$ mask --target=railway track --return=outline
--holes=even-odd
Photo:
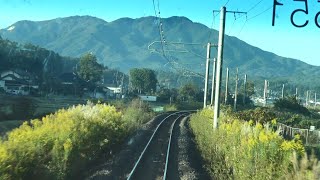
[[[169,177],[175,177],[172,174],[178,175],[178,171],[176,168],[176,172],[172,172],[172,168],[170,168],[170,174],[168,168],[172,162],[170,158],[172,155],[172,153],[178,153],[171,150],[172,139],[174,135],[173,131],[175,126],[176,122],[189,115],[191,111],[181,111],[179,112],[171,113],[164,118],[158,125],[140,155],[138,159],[135,163],[132,169],[127,178],[127,180],[142,179],[166,179]]]

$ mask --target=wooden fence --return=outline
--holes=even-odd
[[[277,126],[278,130],[283,137],[293,139],[296,134],[299,134],[305,145],[315,145],[320,144],[320,131],[318,130],[303,129],[297,128],[292,127],[281,123],[277,123]]]

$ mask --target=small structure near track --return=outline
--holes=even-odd
[[[144,101],[156,102],[157,100],[157,96],[153,96],[143,95],[139,95],[140,99]]]

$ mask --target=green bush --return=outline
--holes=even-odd
[[[131,103],[124,111],[123,120],[128,124],[128,128],[129,132],[132,132],[140,127],[141,127],[141,125],[149,121],[154,115],[154,114],[148,104],[141,101],[137,99],[136,99],[131,102]]]
[[[179,110],[192,110],[201,109],[203,106],[203,102],[189,101],[191,102],[181,102],[177,104],[176,103],[176,108]]]
[[[295,96],[289,96],[291,97],[286,97],[282,99],[277,99],[274,103],[274,108],[275,108],[279,110],[287,110],[299,113],[301,113],[305,115],[310,115],[310,114],[309,110],[299,103]]]
[[[125,113],[117,112],[116,108],[105,104],[97,104],[95,105],[89,104],[87,105],[80,105],[67,109],[60,110],[39,120],[32,120],[30,123],[26,122],[18,128],[8,133],[7,139],[0,140],[0,179],[69,179],[74,177],[90,163],[103,155],[108,153],[114,144],[118,144],[124,140],[124,138],[136,128],[136,124],[142,124],[149,116],[146,117],[142,110],[137,110],[130,106]]]
[[[259,107],[258,108],[246,110],[241,111],[237,112],[234,113],[233,116],[238,119],[245,120],[243,121],[248,121],[252,120],[259,123],[264,124],[268,122],[270,122],[274,119],[278,117],[276,115],[271,109],[267,108]]]
[[[177,109],[176,105],[172,104],[173,105],[165,105],[164,108],[165,111],[177,111]]]

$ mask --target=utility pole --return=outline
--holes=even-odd
[[[283,100],[284,98],[284,89],[285,85],[283,83],[282,90],[282,96],[281,96]]]
[[[311,98],[311,90],[309,90],[308,102],[309,100],[310,103]],[[309,104],[309,103],[308,103],[308,104]]]
[[[229,68],[227,68],[226,71],[226,79],[225,92],[225,96],[224,103],[227,104],[228,100],[228,96],[229,92],[228,94],[228,88],[229,74]]]
[[[214,94],[215,80],[216,66],[216,58],[214,58],[213,63],[212,79],[212,84],[211,99],[211,105],[214,105]]]
[[[209,72],[210,60],[210,51],[211,45],[209,42],[207,45],[207,51],[206,66],[205,82],[204,97],[204,104],[203,108],[206,108],[207,99],[208,85]]]
[[[265,80],[264,89],[264,106],[268,105],[267,104],[267,96],[268,86],[268,82],[269,81]]]
[[[247,78],[247,74],[245,74],[244,83],[244,88],[243,101],[243,105],[247,104],[246,103],[246,90]]]
[[[315,97],[314,102],[314,108],[316,108],[317,97],[317,93],[315,91],[315,95],[314,99]]]
[[[220,16],[220,25],[219,34],[218,51],[217,62],[216,83],[215,96],[214,115],[213,128],[215,128],[215,130],[218,126],[218,121],[220,110],[220,97],[221,81],[222,71],[223,55],[224,41],[225,27],[225,23],[226,7],[222,7],[221,9]]]
[[[218,126],[218,121],[220,114],[220,100],[221,80],[222,73],[223,55],[224,42],[225,26],[225,17],[227,10],[226,12],[226,7],[222,7],[220,11],[220,23],[218,43],[218,49],[216,74],[215,91],[215,98],[214,113],[213,128],[217,128]],[[243,12],[227,11],[234,14],[237,13],[245,13]],[[216,12],[218,11],[213,11]]]
[[[235,84],[236,82],[235,89],[235,94],[234,97],[235,95],[234,102],[234,111],[236,111],[237,105],[237,101],[238,87],[238,67],[236,70],[236,80]]]
[[[308,105],[308,103],[309,91],[307,91],[306,98],[306,108]]]

